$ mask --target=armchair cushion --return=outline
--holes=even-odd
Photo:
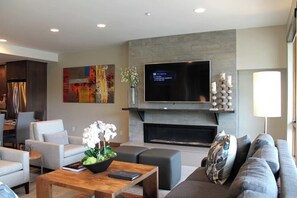
[[[64,148],[64,157],[67,157],[75,155],[82,153],[85,153],[83,152],[87,149],[82,145],[68,144],[69,145],[65,145]]]
[[[45,142],[49,142],[53,143],[66,145],[69,144],[68,138],[68,134],[66,130],[64,130],[64,131],[52,133],[43,134],[43,135]]]
[[[9,161],[5,160],[0,160],[0,168],[1,166],[0,176],[6,175],[11,173],[19,171],[23,169],[22,163],[18,162]]]

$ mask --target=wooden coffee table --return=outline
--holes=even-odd
[[[87,170],[79,172],[74,172],[61,169],[45,174],[38,176],[36,182],[36,194],[37,198],[52,198],[52,185],[54,185],[72,189],[80,191],[89,195],[95,195],[96,198],[113,198],[127,189],[133,186],[142,181],[143,189],[143,197],[146,198],[158,198],[158,167],[155,166],[123,162],[117,161],[113,161],[109,168],[104,172],[95,174]],[[108,177],[108,174],[115,171],[120,171],[122,170],[142,173],[142,176],[132,181],[125,180],[112,178]]]

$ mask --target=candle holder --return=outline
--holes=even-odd
[[[218,111],[217,104],[216,99],[217,101],[217,95],[216,97],[217,92],[215,91],[211,91],[212,95],[211,97],[212,101],[211,104],[212,106],[213,107],[208,110],[212,111]]]
[[[227,104],[226,102],[227,108],[224,110],[229,111],[233,111],[232,104],[232,95],[231,97],[232,91],[232,86],[233,88],[232,84],[227,84]]]
[[[220,97],[220,105],[219,110],[225,110],[226,108],[226,82],[224,78],[222,78],[220,79],[221,83],[220,88],[221,86]]]

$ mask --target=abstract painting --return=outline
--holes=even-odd
[[[63,101],[73,103],[114,103],[115,81],[114,77],[115,73],[115,65],[112,64],[108,65],[93,65],[89,66],[77,67],[63,68]]]

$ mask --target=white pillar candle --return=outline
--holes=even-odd
[[[211,88],[212,92],[216,92],[216,82],[212,82]]]
[[[220,73],[220,78],[222,81],[225,80],[225,73]]]
[[[231,87],[232,85],[232,76],[230,75],[228,76],[227,77],[227,86]]]

